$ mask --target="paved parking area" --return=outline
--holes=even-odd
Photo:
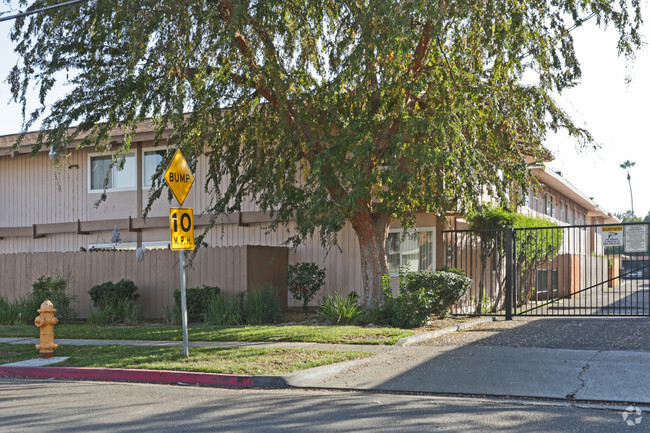
[[[650,351],[650,317],[621,318],[617,317],[577,318],[555,317],[516,317],[510,322],[501,318],[496,321],[482,324],[474,327],[420,343],[420,346],[488,346],[511,347],[530,347],[581,350],[599,350]]]

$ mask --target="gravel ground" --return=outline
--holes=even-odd
[[[588,350],[617,350],[650,351],[650,317],[634,318],[523,318],[517,317],[511,321],[499,320],[442,336],[419,344],[423,346],[456,346],[463,345],[517,347],[537,347]]]

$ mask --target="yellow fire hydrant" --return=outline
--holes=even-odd
[[[41,305],[39,310],[37,310],[40,315],[35,318],[35,325],[40,328],[40,344],[36,344],[36,349],[40,351],[40,358],[45,359],[53,357],[53,350],[57,348],[59,345],[54,343],[54,325],[58,324],[58,319],[54,315],[57,310],[54,307],[50,300],[46,300]]]

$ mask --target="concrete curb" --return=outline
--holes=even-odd
[[[250,387],[255,386],[254,376],[242,375],[218,374],[157,370],[121,369],[95,368],[69,367],[33,367],[11,366],[0,366],[0,376],[58,379],[101,380],[110,381],[145,382],[176,384],[190,384],[214,386],[239,387]]]
[[[483,317],[463,323],[459,325],[446,328],[430,332],[423,333],[408,337],[404,337],[397,342],[394,346],[407,346],[429,340],[434,339],[449,333],[473,327],[482,324],[498,320],[493,316],[491,317]]]

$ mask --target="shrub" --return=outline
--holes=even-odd
[[[199,321],[203,320],[206,310],[208,301],[212,299],[216,295],[221,294],[221,289],[216,286],[211,286],[203,285],[202,287],[186,288],[186,299],[188,318],[189,321]],[[180,313],[181,310],[181,291],[175,288],[173,295],[176,307]]]
[[[98,307],[102,305],[109,304],[116,305],[123,300],[128,299],[134,301],[140,296],[134,292],[138,291],[133,281],[129,280],[123,279],[116,283],[107,282],[94,286],[88,292],[91,298],[94,307]]]
[[[243,315],[247,323],[252,324],[258,324],[275,323],[279,321],[282,311],[281,302],[277,295],[275,288],[270,285],[252,289],[247,295],[243,304]]]
[[[383,302],[374,306],[369,312],[370,320],[402,328],[411,328],[421,326],[430,315],[442,316],[447,314],[450,308],[459,301],[471,284],[471,279],[453,272],[443,271],[431,271],[409,272],[404,269],[400,269],[400,288],[397,294],[393,296],[389,276],[382,277],[382,284]]]
[[[60,276],[54,278],[50,277],[40,276],[33,285],[33,294],[41,303],[48,299],[51,301],[56,309],[55,317],[62,321],[66,320],[71,321],[76,318],[76,313],[72,307],[73,302],[76,300],[76,296],[72,296],[67,294],[68,279]]]
[[[34,325],[34,319],[39,315],[38,310],[45,299],[38,298],[33,292],[16,300],[16,302],[19,314],[19,318],[18,323]]]
[[[437,271],[449,272],[465,277],[466,277],[467,274],[466,274],[465,270],[453,267],[444,267],[440,269]]]
[[[133,299],[123,298],[113,303],[104,302],[93,308],[88,319],[91,323],[99,325],[116,324],[133,325],[142,321],[142,310],[140,306],[136,304]]]
[[[233,298],[227,297],[220,293],[213,293],[206,301],[204,305],[205,309],[203,315],[204,323],[220,326],[242,325],[243,321],[241,307],[237,299]]]
[[[342,297],[339,293],[333,296],[325,296],[319,304],[318,314],[325,319],[334,324],[348,324],[350,325],[358,323],[362,311],[357,304],[357,297],[355,292],[346,297]]]
[[[423,293],[425,299],[424,300],[428,314],[433,314],[438,316],[442,316],[446,315],[451,307],[457,303],[471,285],[472,280],[462,275],[456,273],[445,271],[419,271],[421,272],[409,273],[404,283],[400,282],[400,291]]]
[[[325,271],[319,268],[315,263],[307,262],[288,266],[288,289],[294,298],[303,302],[303,309],[307,309],[308,304],[311,300],[324,284],[325,276]]]
[[[174,303],[170,306],[163,307],[163,316],[165,323],[172,325],[176,325],[181,324],[182,320],[182,314],[180,306]]]
[[[20,323],[20,311],[18,302],[15,301],[11,302],[4,298],[0,296],[0,325],[12,325]]]
[[[427,309],[427,303],[424,295],[424,291],[406,291],[401,289],[395,296],[392,293],[390,277],[386,275],[382,277],[382,291],[383,297],[382,302],[374,306],[367,312],[368,320],[378,323],[400,328],[412,328],[421,326],[428,316]],[[400,270],[400,280],[402,280],[403,272],[404,271]]]
[[[12,301],[10,301],[0,296],[0,325],[6,325],[23,324],[32,325],[34,324],[34,320],[39,314],[37,311],[43,301],[32,293]]]
[[[116,283],[108,282],[93,286],[88,292],[93,303],[93,309],[90,314],[89,321],[95,324],[134,324],[142,321],[142,309],[135,302],[139,295],[135,293],[138,290],[133,281],[123,279]]]

